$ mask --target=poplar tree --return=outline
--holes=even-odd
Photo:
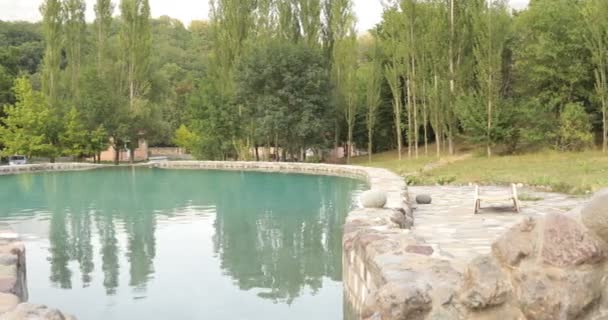
[[[65,39],[66,55],[68,63],[67,67],[70,81],[70,95],[74,103],[78,103],[80,96],[80,80],[82,60],[82,45],[84,42],[86,25],[85,18],[85,5],[84,0],[64,0],[62,7],[65,25]]]
[[[583,14],[587,28],[586,41],[587,46],[591,53],[594,69],[596,101],[598,102],[600,108],[602,121],[602,149],[604,153],[608,151],[608,77],[608,2],[603,0],[588,0],[583,8]]]
[[[356,75],[358,54],[355,29],[356,23],[352,0],[333,0],[331,7],[331,19],[330,25],[333,43],[331,59],[332,72],[332,80],[335,88],[334,99],[337,110],[336,115],[344,115],[347,125],[347,162],[350,161],[352,142],[352,138],[357,110],[356,92]],[[338,138],[338,125],[336,125],[336,143]]]
[[[395,133],[397,145],[398,159],[402,159],[403,132],[402,131],[402,86],[401,82],[402,76],[402,71],[404,67],[404,56],[403,47],[399,39],[399,35],[401,29],[398,22],[399,14],[395,8],[391,8],[386,10],[383,16],[384,22],[379,36],[384,53],[387,57],[388,62],[384,66],[383,74],[391,90]]]
[[[476,62],[476,70],[478,89],[477,95],[485,104],[485,116],[486,120],[485,131],[485,138],[486,152],[488,157],[492,156],[493,133],[500,111],[495,109],[500,105],[500,91],[502,87],[502,77],[503,51],[508,34],[509,16],[506,10],[507,3],[503,0],[485,0],[478,3],[477,11],[474,17],[474,44],[473,51]]]
[[[370,163],[372,159],[373,147],[373,136],[377,118],[378,109],[381,103],[382,69],[376,41],[372,39],[373,45],[370,55],[367,62],[361,67],[360,78],[362,83],[364,83],[366,112],[366,124],[368,140],[368,158]]]
[[[50,105],[56,108],[59,94],[59,78],[61,58],[63,23],[62,6],[60,0],[45,0],[40,8],[41,13],[43,17],[43,31],[45,42],[45,50],[42,71],[42,79],[43,91],[48,98]]]
[[[97,0],[97,1],[94,7],[95,15],[95,24],[96,58],[97,68],[98,74],[104,74],[106,68],[104,66],[108,61],[108,49],[111,25],[112,23],[112,15],[114,8],[114,6],[110,0]]]
[[[307,45],[311,47],[315,47],[319,46],[321,37],[321,0],[297,0],[298,13],[302,35]]]
[[[122,0],[120,6],[122,23],[120,33],[123,75],[128,102],[130,118],[129,120],[126,141],[129,145],[130,153],[130,161],[133,162],[135,148],[137,147],[141,134],[145,134],[149,124],[151,109],[150,103],[147,99],[150,84],[149,79],[149,73],[151,49],[150,9],[148,0]]]

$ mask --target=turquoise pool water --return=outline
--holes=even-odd
[[[344,319],[341,277],[341,228],[357,194],[366,187],[362,182],[344,178],[298,175],[208,171],[114,168],[80,172],[30,174],[0,177],[0,222],[8,222],[25,238],[27,249],[28,283],[31,302],[51,305],[74,315],[81,320],[143,319]]]

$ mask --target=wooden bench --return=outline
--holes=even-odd
[[[520,213],[520,207],[517,193],[517,189],[515,184],[511,184],[511,187],[509,191],[505,190],[505,192],[498,191],[488,192],[484,193],[480,192],[480,188],[477,184],[475,187],[475,196],[474,194],[475,202],[474,200],[475,206],[474,213],[477,214],[481,208],[481,202],[495,202],[493,203],[501,202],[512,201],[514,209],[517,213]]]

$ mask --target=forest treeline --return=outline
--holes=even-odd
[[[418,0],[386,1],[382,21],[370,31],[358,34],[352,0],[211,0],[209,21],[195,21],[186,28],[181,22],[167,17],[151,20],[148,0],[96,0],[94,23],[84,22],[84,0],[45,0],[42,8],[42,23],[0,22],[0,104],[2,108],[0,138],[5,153],[53,157],[64,155],[79,157],[95,155],[109,146],[133,150],[138,140],[144,138],[154,145],[179,145],[202,159],[261,159],[274,152],[273,158],[316,161],[324,157],[324,151],[337,146],[367,148],[371,152],[394,149],[404,156],[447,152],[454,153],[459,142],[482,147],[488,156],[497,153],[513,153],[548,147],[560,150],[579,150],[600,145],[607,150],[608,0],[532,0],[528,8],[514,12],[504,0]]]

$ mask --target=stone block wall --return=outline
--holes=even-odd
[[[0,175],[8,175],[24,173],[44,172],[57,171],[74,171],[87,170],[99,168],[106,166],[104,165],[85,163],[46,163],[44,164],[33,164],[13,166],[0,166]]]

